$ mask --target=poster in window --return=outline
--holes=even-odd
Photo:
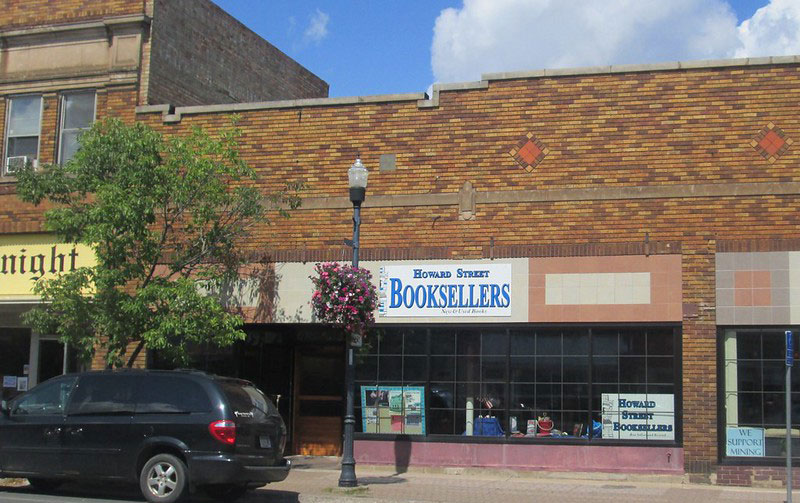
[[[386,433],[418,435],[425,435],[424,398],[424,387],[380,386],[361,386],[361,396],[363,431],[367,433]]]
[[[607,439],[638,440],[675,440],[674,409],[674,394],[646,394],[604,393],[601,397],[602,409],[602,438]]]
[[[764,457],[765,453],[765,432],[764,428],[748,427],[729,427],[726,428],[726,456],[735,457]]]

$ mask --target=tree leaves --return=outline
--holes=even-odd
[[[109,365],[132,364],[143,345],[160,350],[163,355],[185,364],[187,344],[209,341],[218,345],[227,345],[244,337],[241,318],[225,311],[217,297],[203,292],[197,285],[235,281],[245,260],[239,246],[254,223],[268,223],[265,212],[271,204],[283,217],[299,205],[300,183],[290,183],[278,193],[262,195],[254,185],[255,173],[239,155],[237,140],[242,132],[231,128],[214,137],[196,127],[188,135],[167,137],[140,122],[129,126],[113,118],[97,123],[80,137],[81,147],[73,159],[63,165],[49,165],[38,171],[29,168],[19,171],[17,191],[21,200],[35,204],[55,203],[45,214],[47,228],[66,242],[87,244],[94,250],[98,265],[39,282],[35,288],[43,303],[24,317],[37,332],[57,334],[87,359],[99,348],[106,348]],[[140,342],[133,354],[125,354],[130,342]]]

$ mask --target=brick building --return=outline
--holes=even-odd
[[[266,392],[282,396],[278,405],[290,428],[293,452],[335,455],[341,440],[343,337],[312,322],[309,305],[313,264],[325,260],[350,261],[350,250],[342,243],[353,231],[345,170],[360,156],[370,173],[361,231],[361,265],[371,269],[382,292],[377,334],[357,358],[357,457],[358,462],[688,474],[728,484],[780,484],[785,423],[782,398],[784,332],[800,326],[800,240],[796,197],[800,189],[795,142],[800,136],[800,57],[784,57],[530,72],[488,75],[480,82],[435,86],[431,97],[422,93],[335,99],[317,98],[202,106],[164,92],[159,104],[140,97],[122,113],[176,135],[195,125],[214,131],[229,125],[232,112],[241,115],[242,153],[259,174],[258,184],[268,192],[295,178],[307,183],[302,206],[290,219],[255,228],[253,239],[241,245],[253,251],[253,264],[232,302],[247,314],[247,341],[234,347],[197,352],[197,367],[254,380]],[[39,209],[22,207],[14,198],[12,181],[1,198],[0,232],[42,233]],[[800,452],[800,421],[794,419],[793,452]],[[157,353],[149,354],[149,365],[161,366]],[[800,397],[795,397],[793,415],[800,414]]]
[[[0,364],[3,375],[23,377],[20,389],[74,366],[58,341],[20,326],[19,314],[37,301],[31,294],[31,273],[26,277],[9,262],[36,252],[46,255],[65,268],[91,263],[90,251],[73,249],[43,233],[39,211],[25,206],[16,199],[13,171],[21,162],[52,163],[69,159],[77,147],[77,135],[95,119],[113,115],[129,121],[135,120],[135,106],[153,103],[184,105],[327,97],[327,84],[207,0],[72,0],[53,2],[34,0],[12,0],[5,3],[0,18],[0,129],[2,160],[0,167],[0,196],[3,200],[0,223],[4,278],[0,292]],[[17,392],[16,388],[3,388],[4,398]]]
[[[359,155],[371,173],[362,215],[361,260],[381,283],[380,335],[357,361],[358,425],[356,456],[360,462],[504,467],[693,474],[732,484],[778,484],[785,429],[781,404],[784,330],[797,328],[798,188],[797,153],[792,144],[798,136],[799,59],[790,57],[488,75],[480,82],[435,87],[431,98],[422,94],[207,107],[138,107],[137,119],[177,133],[195,125],[217,130],[238,112],[245,132],[243,151],[268,190],[297,177],[309,185],[302,208],[289,220],[258,229],[249,245],[270,272],[249,278],[251,307],[263,307],[248,327],[248,342],[232,349],[204,354],[200,366],[252,378],[283,398],[282,408],[292,425],[295,452],[336,453],[339,443],[342,383],[332,386],[330,375],[341,375],[342,342],[311,323],[308,304],[313,263],[325,260],[349,261],[351,252],[341,241],[353,232],[345,171]],[[758,437],[751,451],[739,447],[749,434]]]

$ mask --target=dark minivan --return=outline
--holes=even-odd
[[[286,479],[291,463],[282,456],[287,436],[284,422],[272,402],[250,382],[193,371],[124,370],[91,372],[60,376],[47,381],[2,406],[0,417],[0,477],[26,477],[35,488],[50,489],[67,480],[114,480],[138,482],[144,496],[149,502],[169,503],[178,501],[195,488],[201,488],[219,499],[234,500],[251,488]]]

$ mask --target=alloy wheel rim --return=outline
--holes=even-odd
[[[178,476],[174,466],[168,463],[163,462],[157,464],[152,467],[148,475],[148,487],[152,494],[161,497],[165,497],[176,489]]]

